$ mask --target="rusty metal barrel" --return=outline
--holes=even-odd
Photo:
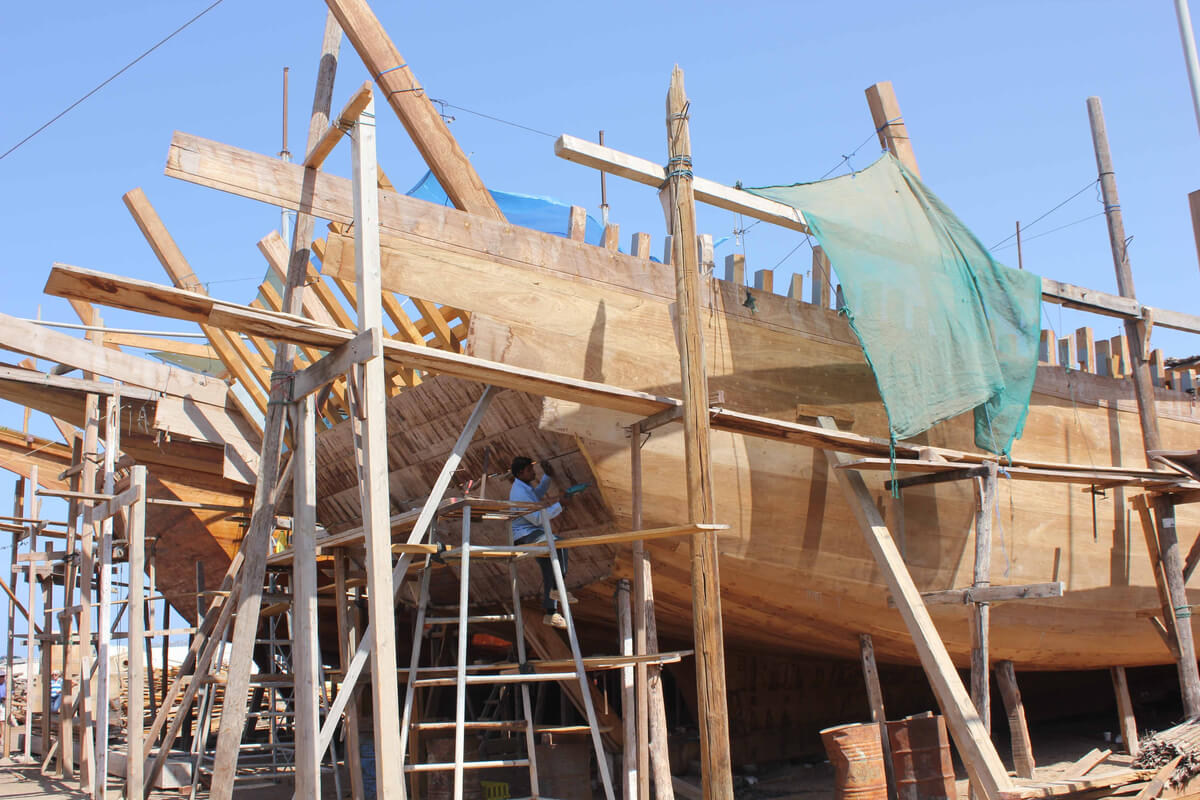
[[[835,770],[835,800],[887,800],[887,782],[882,751],[879,726],[874,723],[857,723],[831,727],[820,732],[825,749]]]
[[[955,778],[949,740],[943,717],[927,712],[886,723],[894,770],[898,800],[956,800]]]

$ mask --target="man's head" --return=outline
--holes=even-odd
[[[517,456],[511,463],[510,471],[513,477],[529,484],[534,478],[533,460],[525,456]]]
[[[57,670],[55,670],[51,672],[51,678],[53,679],[57,679],[61,678],[61,672]]]

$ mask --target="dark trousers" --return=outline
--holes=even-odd
[[[556,584],[551,561],[548,557],[536,558],[541,571],[543,582],[543,606],[547,614],[557,613],[557,602],[551,598],[551,591],[556,588]],[[556,550],[561,570],[564,577],[564,585],[568,564],[568,550]]]
[[[551,591],[557,588],[550,558],[546,557],[538,557],[536,560],[542,573],[543,593],[543,608],[548,615],[557,612],[557,602],[551,598]],[[564,581],[568,568],[568,554],[566,550],[557,549],[556,551]],[[520,545],[533,543],[536,538],[542,535],[539,531],[515,539],[514,544]]]

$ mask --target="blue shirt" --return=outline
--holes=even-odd
[[[510,492],[509,500],[514,502],[535,503],[540,503],[550,486],[550,479],[549,475],[544,475],[535,488],[515,477]],[[539,534],[534,541],[540,541],[544,539],[544,533],[541,522],[541,512],[534,512],[514,519],[512,527],[514,540],[533,534]],[[544,510],[549,520],[557,517],[562,511],[561,503],[555,503]]]

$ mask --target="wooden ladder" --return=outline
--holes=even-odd
[[[401,724],[401,753],[407,753],[410,731],[454,729],[455,739],[454,761],[446,762],[409,763],[404,767],[407,773],[454,771],[454,800],[463,800],[465,771],[515,767],[528,767],[532,798],[543,798],[539,787],[536,751],[536,736],[529,690],[531,683],[577,681],[584,701],[585,714],[607,800],[615,800],[613,783],[568,602],[561,602],[574,670],[536,672],[536,662],[528,662],[517,575],[517,560],[533,556],[549,557],[559,595],[565,601],[568,596],[547,514],[539,511],[546,541],[522,546],[513,544],[511,519],[528,513],[528,508],[507,512],[508,546],[471,545],[471,498],[452,511],[462,516],[462,545],[424,559]],[[512,613],[474,615],[470,613],[470,568],[472,552],[507,558],[512,599]],[[470,624],[514,622],[518,671],[500,670],[501,665],[466,665]],[[519,690],[523,720],[467,720],[467,689],[478,685],[510,685]],[[465,760],[466,730],[525,730],[527,756],[521,759]],[[429,616],[429,584],[434,561],[459,560],[459,600],[456,616]],[[451,676],[445,674],[450,668],[420,667],[420,657],[426,624],[457,626],[457,659]],[[417,721],[414,704],[416,689],[455,686],[455,721]]]

